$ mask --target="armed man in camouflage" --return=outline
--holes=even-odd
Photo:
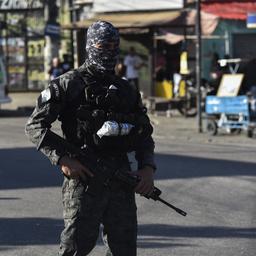
[[[86,58],[84,64],[77,69],[70,71],[51,81],[48,88],[41,92],[35,109],[28,121],[26,127],[26,134],[42,153],[46,155],[53,165],[59,165],[64,176],[63,189],[63,195],[64,219],[65,227],[61,235],[61,241],[59,255],[66,256],[77,256],[88,255],[95,246],[99,231],[100,224],[104,224],[104,230],[107,234],[108,244],[114,256],[136,256],[137,224],[135,197],[135,192],[145,196],[152,191],[153,183],[153,173],[155,168],[154,159],[154,143],[151,135],[153,130],[137,89],[128,84],[128,82],[114,75],[114,69],[119,53],[119,32],[112,24],[102,21],[97,21],[90,26],[87,33]],[[51,125],[56,119],[60,120],[65,140],[84,151],[90,156],[109,163],[112,167],[124,172],[130,172],[131,170],[127,155],[128,152],[134,151],[138,164],[138,170],[135,174],[140,177],[140,181],[135,190],[125,188],[113,178],[105,185],[95,183],[94,169],[84,165],[73,155],[69,153],[61,143],[51,138]],[[114,135],[98,136],[97,132],[107,121],[115,121],[120,128],[124,124],[129,124],[132,130],[124,135],[120,132]],[[97,187],[96,193],[88,193],[93,186]],[[104,172],[104,165],[101,170]]]

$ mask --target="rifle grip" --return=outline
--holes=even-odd
[[[161,190],[156,187],[155,186],[151,194],[149,195],[144,196],[148,199],[152,199],[156,201],[157,201],[162,192],[161,191]]]

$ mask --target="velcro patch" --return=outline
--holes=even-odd
[[[42,106],[51,99],[51,92],[50,88],[46,88],[48,89],[43,90],[40,95],[37,101],[37,105],[40,107]]]
[[[38,105],[40,106],[46,103],[51,101],[52,102],[58,102],[60,99],[60,92],[59,87],[55,84],[51,84],[49,87],[42,91],[38,99]]]
[[[40,96],[41,98],[41,103],[43,103],[48,102],[51,98],[51,92],[50,88],[48,88],[42,91]]]

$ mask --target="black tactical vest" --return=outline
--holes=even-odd
[[[140,95],[136,88],[131,86],[126,80],[121,79],[116,76],[107,76],[98,78],[78,69],[77,74],[85,82],[84,96],[82,101],[76,112],[77,116],[77,135],[80,140],[84,141],[85,145],[97,151],[112,152],[116,152],[121,153],[134,151],[141,141],[152,134],[153,129],[146,114],[146,110],[140,103]],[[108,136],[99,137],[96,133],[101,128],[105,121],[114,121],[118,123],[128,123],[134,125],[134,126],[128,135]]]

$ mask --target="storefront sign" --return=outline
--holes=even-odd
[[[41,1],[37,0],[33,1],[25,0],[0,0],[0,11],[20,10],[32,9],[41,8],[43,7],[43,5]]]
[[[53,38],[59,38],[60,36],[60,25],[58,24],[50,24],[48,23],[45,28],[45,35],[49,36]]]
[[[247,28],[256,28],[256,13],[248,13],[247,16]]]

